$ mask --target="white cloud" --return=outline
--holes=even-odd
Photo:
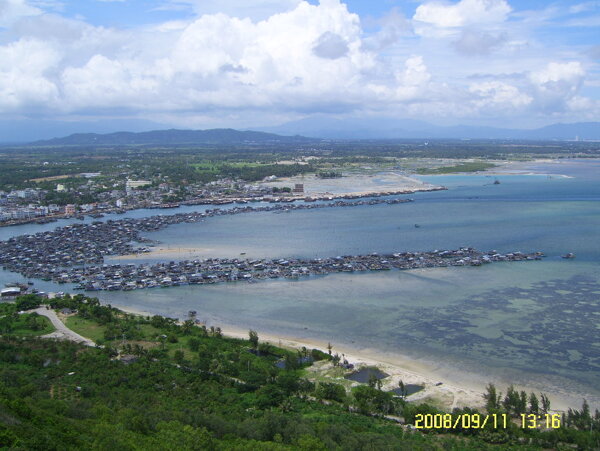
[[[533,99],[528,94],[520,92],[518,88],[507,83],[499,81],[491,81],[489,82],[477,83],[470,86],[469,91],[476,96],[473,101],[478,109],[499,108],[520,108],[530,104]]]
[[[33,16],[42,14],[42,10],[30,5],[24,0],[2,0],[0,3],[0,27],[7,27],[11,25],[22,17]]]
[[[55,106],[58,96],[58,87],[46,77],[46,73],[58,63],[60,56],[51,46],[40,41],[30,40],[20,40],[0,48],[0,107],[5,110],[24,109]]]
[[[436,1],[424,3],[417,8],[413,19],[417,33],[423,35],[446,35],[452,32],[452,29],[472,25],[482,25],[500,23],[504,21],[512,10],[508,3],[504,0],[461,0],[457,3],[440,2]]]
[[[202,8],[217,8],[217,1],[186,2],[198,10],[198,15],[181,20],[128,29],[102,27],[40,11],[23,0],[10,0],[11,24],[0,36],[0,111],[6,115],[50,111],[68,115],[142,114],[186,125],[200,121],[223,124],[229,121],[247,126],[258,118],[295,117],[316,112],[347,112],[356,110],[418,116],[475,117],[494,114],[498,117],[533,113],[551,116],[576,111],[581,117],[586,105],[596,105],[580,92],[584,82],[589,87],[598,82],[585,73],[595,74],[592,58],[584,53],[559,53],[527,42],[527,35],[518,35],[506,20],[511,8],[504,0],[463,0],[451,3],[423,3],[411,23],[395,10],[379,22],[380,30],[366,34],[359,17],[349,12],[341,0],[322,0],[318,6],[301,0],[259,1],[258,10],[270,12],[261,19],[217,13],[200,13]],[[242,3],[231,0],[221,4],[224,11]],[[426,36],[413,33],[412,25],[428,32]],[[449,37],[430,31],[450,31]]]
[[[569,103],[574,101],[578,96],[579,91],[584,81],[585,76],[585,72],[580,62],[572,62],[565,63],[551,62],[544,68],[538,71],[532,72],[529,77],[533,87],[533,94],[536,98],[537,108],[542,111],[549,112],[561,112],[569,108]],[[584,98],[579,98],[576,102],[581,104]]]
[[[313,47],[313,51],[318,57],[329,59],[336,59],[344,56],[349,52],[348,44],[342,36],[328,31],[319,36]]]
[[[290,11],[296,8],[300,4],[302,0],[254,0],[250,1],[246,0],[171,0],[171,4],[175,6],[182,5],[187,5],[192,8],[197,15],[214,14],[222,13],[231,17],[244,18],[249,18],[255,21],[264,20],[276,14]]]
[[[568,85],[570,89],[575,89],[575,86],[580,84],[583,79],[585,72],[580,62],[573,62],[563,63],[551,62],[543,69],[531,74],[531,80],[544,90],[551,90],[555,89],[557,83],[564,83]]]
[[[590,11],[595,9],[600,8],[600,1],[589,1],[587,2],[579,3],[571,6],[568,11],[572,14],[578,14],[584,12]]]
[[[474,56],[485,55],[502,46],[506,42],[508,37],[506,33],[491,33],[479,30],[470,29],[466,29],[461,32],[460,37],[453,44],[458,51],[468,56]]]

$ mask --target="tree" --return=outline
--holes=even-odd
[[[403,381],[401,379],[398,384],[400,389],[400,395],[402,399],[405,399],[407,395],[407,390],[405,385]]]
[[[189,319],[185,321],[184,322],[181,328],[183,334],[186,335],[190,334],[192,331],[195,325],[194,321]]]
[[[323,399],[332,400],[340,402],[344,402],[346,395],[346,390],[341,384],[330,383],[320,382],[315,391],[315,396],[319,399]]]
[[[369,377],[368,386],[374,388],[378,390],[381,390],[382,384],[381,380],[371,373]]]
[[[340,361],[340,356],[336,353],[333,357],[332,361],[334,366],[338,366],[338,365]]]
[[[200,343],[201,343],[199,339],[194,337],[193,337],[189,339],[188,343],[188,347],[189,347],[191,351],[196,352],[199,350]]]
[[[332,354],[332,347],[333,347],[331,343],[329,341],[327,347],[329,355],[331,356]]]
[[[253,330],[249,330],[249,340],[252,346],[252,348],[256,350],[258,348],[259,338],[257,332]]]
[[[539,413],[539,402],[537,397],[533,391],[530,395],[529,400],[529,407],[530,405],[529,411],[530,413],[537,414]]]
[[[542,405],[542,413],[546,414],[549,411],[550,407],[550,401],[547,396],[543,393],[541,393],[540,396],[541,401]]]
[[[174,360],[178,363],[182,363],[184,359],[184,352],[181,350],[176,350],[174,353]]]
[[[525,391],[521,391],[520,394],[518,406],[517,411],[516,413],[520,415],[521,414],[525,413],[527,410],[527,399],[528,399],[527,395]]]
[[[497,393],[496,387],[491,383],[489,383],[486,388],[486,392],[483,396],[486,401],[486,409],[489,411],[500,408],[500,403],[501,393]]]

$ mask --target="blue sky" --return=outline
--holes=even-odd
[[[551,123],[600,120],[600,0],[562,1],[518,0],[309,0],[0,0],[0,142],[7,125],[56,124],[57,130],[77,127],[139,127],[158,125],[192,128],[270,126],[313,116],[419,119],[439,124],[476,124],[533,128]]]

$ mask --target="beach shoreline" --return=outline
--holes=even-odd
[[[398,388],[398,383],[422,385],[424,389],[408,397],[408,401],[430,403],[443,410],[451,411],[455,408],[471,407],[469,408],[483,409],[485,405],[484,392],[488,383],[493,383],[500,392],[506,393],[506,387],[494,380],[490,380],[482,375],[463,371],[434,362],[371,348],[363,348],[345,343],[332,343],[332,353],[342,356],[356,368],[369,367],[376,367],[389,375],[382,382],[382,389],[386,391]],[[261,342],[289,349],[300,350],[304,347],[308,349],[318,349],[327,353],[328,342],[318,338],[293,336],[269,331],[256,330]],[[570,408],[580,408],[572,394],[541,390],[550,398],[553,413],[564,413]],[[219,326],[224,336],[237,339],[248,339],[249,328],[238,325],[224,323],[216,318],[211,318],[206,322],[213,326]],[[153,313],[118,305],[113,306],[127,313],[145,316],[153,316]],[[539,387],[514,383],[514,388],[519,391],[540,393]]]

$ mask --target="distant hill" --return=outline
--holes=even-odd
[[[298,136],[283,136],[271,133],[255,131],[240,131],[232,129],[184,130],[170,129],[133,133],[135,132],[118,132],[106,134],[86,133],[79,133],[60,138],[55,138],[47,140],[35,141],[30,145],[41,146],[110,146],[133,145],[168,145],[221,144],[246,144],[289,143],[314,141],[314,139]]]
[[[584,140],[600,140],[600,122],[592,122],[565,124],[554,124],[535,129],[509,129],[480,126],[438,126],[423,121],[391,118],[358,118],[338,119],[325,116],[316,116],[291,122],[273,127],[262,127],[258,129],[270,133],[294,134],[331,139],[452,139],[506,139],[549,140],[573,140],[577,138]]]
[[[264,127],[256,131],[241,131],[232,129],[180,130],[175,129],[138,132],[120,132],[104,134],[90,133],[77,133],[64,137],[38,141],[28,144],[35,146],[103,146],[148,145],[166,146],[181,145],[234,145],[307,143],[322,139],[346,139],[350,140],[371,139],[482,139],[551,140],[600,140],[600,122],[592,122],[565,124],[554,124],[536,129],[508,129],[480,126],[438,126],[423,121],[387,118],[360,118],[338,119],[325,116],[316,116],[272,127]]]

